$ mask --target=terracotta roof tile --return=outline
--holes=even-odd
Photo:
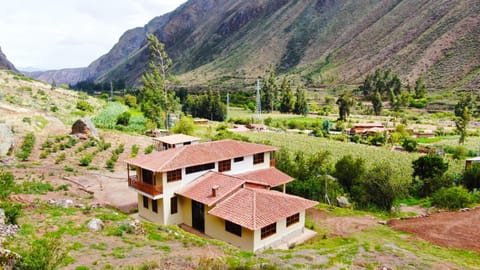
[[[251,230],[256,230],[281,220],[287,217],[314,206],[319,203],[299,197],[271,190],[247,188],[243,188],[216,205],[213,209],[207,213],[235,223]]]
[[[199,141],[201,139],[199,138],[187,135],[181,134],[175,134],[173,135],[166,136],[160,137],[156,137],[152,139],[155,141],[156,141],[169,144],[175,144],[189,142],[195,141]]]
[[[202,203],[206,205],[210,206],[216,203],[228,195],[240,188],[246,182],[239,178],[231,176],[216,172],[210,171],[201,176],[191,183],[186,186],[176,193],[180,195]],[[216,196],[213,197],[212,188],[216,187]]]
[[[278,148],[271,146],[244,142],[231,140],[223,140],[211,142],[195,144],[153,153],[152,154],[139,156],[131,159],[126,160],[127,163],[141,167],[152,171],[161,172],[197,165],[224,160],[242,156],[253,155],[253,154],[278,150]]]
[[[288,175],[273,167],[265,169],[257,170],[245,173],[234,175],[242,179],[249,180],[264,183],[272,187],[274,187],[293,181],[294,179]]]

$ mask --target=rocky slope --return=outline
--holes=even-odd
[[[2,51],[0,46],[0,69],[12,70],[13,71],[18,72],[12,63],[9,61],[8,60],[4,53]]]
[[[477,40],[480,35],[480,0],[455,1],[449,0],[347,0],[343,1],[329,0],[305,1],[283,0],[238,1],[190,0],[171,13],[155,18],[142,28],[137,28],[127,31],[109,52],[84,69],[56,71],[35,76],[45,80],[52,76],[59,82],[74,82],[87,79],[102,81],[124,79],[129,85],[138,83],[148,58],[145,39],[146,33],[153,33],[166,45],[167,51],[174,61],[173,70],[186,85],[202,85],[215,83],[232,84],[251,81],[271,66],[275,67],[279,72],[293,74],[313,87],[335,85],[339,83],[358,83],[368,73],[378,68],[390,68],[401,74],[405,81],[412,82],[419,76],[425,76],[431,89],[476,89],[480,84],[480,45]]]

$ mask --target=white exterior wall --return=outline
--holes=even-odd
[[[171,198],[175,196],[174,192],[175,192],[182,187],[183,178],[184,173],[184,169],[182,169],[182,180],[171,182],[167,182],[167,173],[162,173],[163,177],[162,181],[163,185],[163,198],[164,204],[163,202],[164,225],[177,224],[182,224],[182,216],[180,204],[180,199],[177,195],[177,207],[178,211],[176,214],[171,214]]]
[[[305,211],[300,212],[299,222],[288,227],[286,227],[286,218],[277,222],[276,225],[276,233],[268,237],[261,239],[261,229],[255,230],[254,233],[254,251],[265,249],[269,247],[282,241],[288,242],[290,238],[301,234],[304,230],[305,220]]]
[[[163,200],[161,199],[157,200],[157,205],[158,213],[153,212],[152,209],[152,199],[148,198],[148,209],[143,207],[143,195],[139,194],[138,195],[138,212],[141,217],[152,222],[159,224],[165,224],[164,221],[164,212]]]

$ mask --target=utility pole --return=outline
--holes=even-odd
[[[257,119],[261,121],[261,104],[260,87],[260,79],[257,78],[256,91],[256,115]]]

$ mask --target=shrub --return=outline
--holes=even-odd
[[[471,195],[468,192],[468,190],[461,186],[455,186],[457,187],[443,188],[439,190],[432,195],[432,204],[442,208],[446,208],[452,210],[463,208],[468,206],[472,201]]]
[[[189,135],[194,135],[195,129],[195,125],[192,118],[191,117],[183,116],[181,119],[176,122],[172,129],[172,132],[176,134],[180,134],[178,133]]]
[[[402,145],[402,146],[406,151],[411,152],[416,152],[417,150],[418,144],[416,140],[414,138],[410,137],[407,137],[403,140]]]
[[[124,152],[124,144],[120,144],[114,151],[114,153],[118,155]]]
[[[9,172],[6,172],[0,171],[0,199],[4,199],[8,197],[13,191],[16,185],[15,184],[15,179],[13,174]]]
[[[148,154],[152,153],[154,149],[155,149],[153,145],[151,145],[147,146],[144,150],[144,154]]]
[[[56,235],[47,235],[37,240],[31,241],[28,247],[18,252],[21,256],[21,260],[15,265],[16,269],[21,269],[19,270],[27,269],[31,270],[50,269],[57,269],[65,260],[67,256],[68,252],[60,236]]]
[[[26,135],[25,136],[19,152],[16,154],[17,158],[22,159],[20,160],[25,161],[29,158],[34,146],[35,142],[35,137],[33,133],[29,133]]]
[[[88,112],[93,112],[94,108],[85,100],[79,100],[76,105],[76,108],[81,111]]]
[[[59,164],[60,163],[66,159],[66,154],[64,153],[60,153],[62,154],[58,155],[55,161],[55,164]]]
[[[22,205],[18,203],[6,201],[7,202],[0,202],[0,208],[4,209],[5,213],[6,220],[6,224],[17,224],[17,219],[20,215],[21,213]]]
[[[93,155],[91,154],[87,154],[85,155],[81,158],[79,162],[80,164],[80,166],[88,166],[91,162],[93,159]]]
[[[139,151],[139,146],[135,144],[133,145],[132,145],[131,149],[131,153],[130,157],[132,157],[132,158],[137,156]]]
[[[113,169],[115,165],[115,161],[111,159],[108,159],[106,162],[106,168],[111,169]]]
[[[455,147],[452,154],[452,158],[456,160],[463,160],[467,156],[468,152],[466,148],[460,145]]]
[[[468,190],[480,189],[480,163],[474,163],[470,166],[464,171],[462,181],[466,188],[470,189]]]
[[[116,125],[119,125],[128,126],[130,121],[131,116],[130,112],[126,111],[117,116],[116,121]]]

